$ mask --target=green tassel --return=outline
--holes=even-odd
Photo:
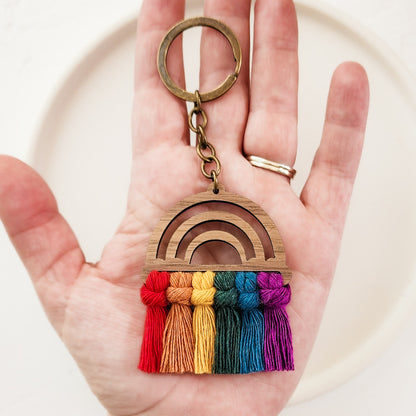
[[[239,357],[241,329],[241,319],[237,310],[238,300],[238,294],[235,284],[236,272],[217,272],[214,279],[214,286],[217,290],[214,296],[214,306],[216,313],[216,331],[215,344],[214,367],[214,373],[227,374],[235,374],[240,372],[240,362]]]

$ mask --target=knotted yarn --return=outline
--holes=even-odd
[[[194,368],[195,374],[212,373],[212,369],[214,357],[215,333],[215,314],[212,306],[214,302],[214,297],[216,290],[213,286],[215,274],[211,271],[204,272],[206,273],[198,272],[193,273],[192,282],[193,290],[191,298],[191,303],[195,306],[193,316],[193,329],[195,345],[194,362]]]
[[[280,273],[274,273],[260,272],[257,276],[257,283],[260,289],[259,290],[260,299],[264,306],[264,320],[265,326],[264,347],[265,371],[284,370],[294,370],[292,336],[288,316],[286,310],[286,305],[290,302],[291,296],[291,290],[289,285],[283,285],[283,279]]]
[[[168,310],[168,303],[165,292],[169,284],[170,275],[166,272],[151,271],[148,276],[145,283],[141,289],[141,297],[142,301],[147,307],[144,331],[141,349],[140,361],[138,367],[140,370],[152,373],[159,372],[162,354],[163,342],[163,336],[166,318]]]
[[[216,326],[214,365],[214,372],[222,374],[235,374],[240,372],[240,356],[239,358],[240,346],[241,320],[238,312],[236,308],[238,304],[238,293],[235,284],[236,273],[231,271],[226,272],[216,272],[214,280],[214,284],[216,291],[214,298],[214,307],[216,314],[215,322]]]
[[[264,318],[262,313],[259,309],[260,299],[257,284],[257,277],[255,272],[237,272],[236,277],[235,284],[239,295],[238,304],[242,312],[242,325],[239,357],[240,359],[240,372],[245,374],[264,370],[264,359],[263,355],[264,345]]]
[[[166,295],[168,302],[172,304],[167,316],[163,340],[163,351],[160,372],[169,373],[185,373],[194,371],[194,345],[192,321],[191,296],[193,291],[192,286],[192,273],[175,272],[170,274],[170,286],[167,288]]]

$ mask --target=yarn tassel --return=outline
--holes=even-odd
[[[235,284],[236,272],[217,272],[214,279],[214,284],[216,291],[214,298],[214,306],[216,314],[215,322],[216,326],[214,365],[214,372],[222,374],[235,374],[240,372],[240,359],[239,355],[240,349],[241,321],[239,314],[236,309],[238,302],[238,294]]]
[[[260,289],[259,292],[261,301],[264,305],[265,337],[264,345],[265,367],[265,371],[284,370],[294,370],[292,336],[288,316],[285,307],[290,302],[291,296],[291,290],[289,285],[284,286],[282,277],[280,273],[272,273],[260,272],[257,277],[257,283]]]
[[[163,340],[163,350],[160,373],[179,373],[194,372],[194,346],[192,320],[191,298],[192,292],[192,273],[175,272],[170,274],[170,285],[167,289],[166,295],[168,302],[172,304],[167,317]]]
[[[264,318],[262,313],[259,309],[259,295],[257,285],[257,275],[253,272],[237,272],[235,285],[239,294],[238,306],[242,309],[242,324],[240,348],[240,372],[245,374],[260,371],[264,371],[264,359],[263,355],[264,345]]]
[[[213,286],[215,276],[213,272],[209,271],[204,273],[198,272],[193,274],[192,282],[193,290],[191,299],[191,303],[195,306],[193,317],[193,328],[195,344],[194,364],[195,374],[212,373],[213,359],[214,361],[215,325],[215,314],[212,306],[214,302],[214,295],[216,290]]]
[[[152,373],[160,372],[160,365],[162,354],[163,336],[166,318],[168,310],[168,304],[165,292],[169,284],[169,274],[166,272],[151,271],[148,276],[145,283],[141,289],[141,298],[143,302],[147,307],[144,332],[141,349],[140,361],[138,367],[140,370]]]

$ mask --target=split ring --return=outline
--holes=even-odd
[[[196,18],[187,19],[177,24],[171,28],[165,36],[159,48],[157,63],[159,73],[162,80],[166,87],[176,96],[184,100],[192,102],[197,102],[196,94],[187,91],[179,87],[171,78],[167,69],[167,57],[168,51],[174,39],[185,30],[197,26],[204,26],[212,28],[218,31],[225,36],[232,48],[235,64],[234,72],[228,76],[222,84],[215,89],[204,93],[200,93],[200,98],[201,102],[205,102],[213,100],[219,97],[229,90],[233,86],[236,81],[240,71],[242,62],[242,54],[240,45],[235,35],[228,26],[215,19],[204,17],[194,17]]]

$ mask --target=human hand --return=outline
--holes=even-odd
[[[139,300],[139,275],[143,266],[147,242],[160,217],[177,202],[187,196],[205,190],[208,184],[200,174],[195,149],[190,147],[184,103],[167,91],[160,80],[155,63],[158,45],[169,27],[183,18],[184,1],[145,0],[139,19],[133,123],[133,163],[127,210],[117,232],[104,249],[101,260],[95,266],[86,262],[75,236],[57,209],[56,203],[46,184],[32,169],[17,160],[4,156],[0,158],[0,215],[11,238],[27,268],[50,321],[77,362],[94,392],[111,415],[166,414],[276,414],[283,408],[301,377],[317,332],[335,268],[345,218],[362,147],[368,104],[368,85],[364,70],[355,63],[342,64],[336,71],[331,84],[322,141],[315,158],[310,175],[300,198],[295,195],[285,177],[249,165],[243,154],[252,154],[289,165],[294,164],[296,154],[298,65],[296,14],[290,0],[258,0],[256,4],[254,51],[251,85],[249,79],[249,22],[250,0],[206,0],[206,15],[223,21],[233,29],[242,46],[244,62],[237,84],[221,99],[203,105],[210,119],[206,136],[214,145],[224,168],[220,178],[228,191],[238,193],[258,203],[275,221],[283,239],[288,265],[293,271],[291,303],[287,307],[293,333],[295,372],[268,372],[245,375],[218,375],[210,376],[145,374],[137,370],[145,311]],[[226,43],[215,31],[204,30],[201,52],[201,91],[205,91],[221,82],[227,71],[224,67],[230,59]],[[170,50],[169,68],[174,80],[183,85],[182,55],[177,43]]]

